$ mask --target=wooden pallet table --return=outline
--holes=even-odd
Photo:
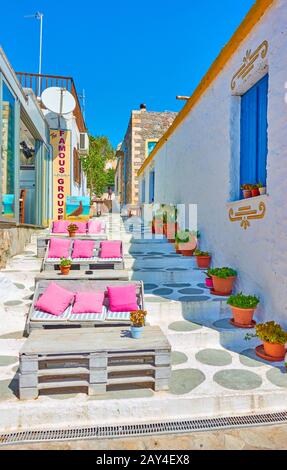
[[[69,238],[69,235],[63,234],[55,234],[51,233],[44,236],[37,237],[37,257],[42,258],[45,256],[47,246],[51,238],[62,238],[66,239]],[[106,233],[103,233],[99,234],[81,234],[75,235],[74,239],[81,240],[94,240],[96,241],[107,240],[107,235]]]
[[[72,330],[66,330],[34,331],[27,340],[20,352],[19,399],[36,399],[40,393],[74,393],[80,391],[86,391],[90,395],[102,394],[109,390],[141,388],[151,388],[156,391],[167,390],[171,371],[171,348],[168,340],[158,326],[145,326],[141,339],[134,339],[130,337],[129,329],[107,328]]]
[[[32,302],[29,311],[25,327],[25,332],[28,336],[33,330],[40,329],[53,329],[60,328],[64,329],[71,328],[88,328],[100,327],[104,325],[121,327],[130,324],[129,314],[109,314],[109,304],[107,294],[107,286],[121,286],[133,284],[136,286],[137,302],[140,308],[144,309],[144,289],[142,281],[131,281],[108,279],[103,280],[87,279],[86,278],[80,279],[78,278],[72,279],[67,276],[59,276],[59,279],[40,279],[36,284]],[[43,315],[35,315],[37,311],[35,305],[40,296],[53,280],[60,286],[73,292],[105,292],[104,304],[107,315],[95,314],[91,317],[83,314],[78,314],[76,319],[68,313],[60,316],[56,316],[47,314]]]

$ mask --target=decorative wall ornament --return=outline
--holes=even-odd
[[[230,208],[229,213],[229,218],[231,222],[241,221],[240,226],[246,230],[250,225],[250,220],[260,219],[264,218],[266,211],[266,207],[265,203],[261,201],[258,206],[258,209],[253,209],[251,205],[247,206],[240,207],[237,209]]]
[[[245,57],[243,59],[243,64],[233,77],[231,81],[231,89],[234,90],[236,86],[236,81],[240,79],[242,79],[242,80],[248,76],[254,67],[255,63],[260,55],[263,60],[266,56],[268,51],[269,45],[267,40],[263,41],[261,45],[252,53],[251,50],[247,50],[246,53]]]

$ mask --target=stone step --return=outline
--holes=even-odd
[[[155,270],[157,269],[149,270],[140,270],[136,271],[132,270],[128,270],[129,279],[134,280],[142,280],[143,282],[160,284],[171,283],[189,283],[194,281],[194,270],[187,269],[183,268],[168,268],[165,270]]]
[[[180,267],[189,269],[194,270],[195,266],[195,259],[192,257],[183,257],[179,255],[168,255],[154,256],[152,254],[144,256],[125,255],[125,269],[141,269],[143,268],[147,270],[149,269],[162,268],[180,268]]]

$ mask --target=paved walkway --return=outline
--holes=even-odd
[[[126,267],[131,279],[143,279],[145,284],[145,305],[149,313],[148,320],[151,324],[159,324],[172,344],[172,374],[169,391],[155,393],[151,390],[113,391],[96,398],[82,394],[41,396],[37,401],[20,402],[17,397],[18,379],[18,353],[25,340],[22,333],[34,290],[34,277],[40,268],[41,260],[36,258],[36,241],[35,236],[24,253],[11,259],[6,269],[0,273],[0,429],[13,429],[18,426],[29,427],[63,425],[85,425],[98,423],[131,422],[178,419],[206,416],[222,416],[285,409],[286,400],[287,375],[282,363],[269,364],[254,355],[255,340],[248,344],[244,339],[246,331],[234,328],[229,324],[230,313],[225,298],[211,296],[204,284],[204,273],[196,268],[194,258],[186,258],[175,254],[173,246],[166,241],[158,238],[152,238],[148,227],[135,228],[131,231],[125,228],[117,215],[110,222],[111,238],[123,238],[126,256]],[[149,239],[139,238],[143,231]]]

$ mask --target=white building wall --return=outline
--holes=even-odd
[[[287,47],[287,0],[277,0],[245,40],[217,78],[184,120],[156,155],[153,161],[155,168],[155,203],[198,203],[198,227],[201,233],[201,247],[213,253],[213,266],[230,266],[238,270],[237,291],[259,295],[261,302],[257,316],[258,320],[277,319],[287,328],[287,221],[286,217],[287,203],[287,105],[284,100],[287,71],[286,51]],[[264,218],[250,221],[250,227],[245,231],[238,222],[230,222],[229,217],[230,208],[237,209],[246,203],[229,202],[238,199],[240,139],[240,98],[233,93],[241,95],[269,71],[267,187],[268,195],[248,200],[256,209],[262,200],[266,206],[266,214]],[[255,68],[244,82],[239,81],[235,92],[231,91],[231,79],[241,66],[247,50],[255,51],[265,39],[270,44],[266,58],[258,57]],[[146,202],[148,199],[149,167],[145,170],[146,184]]]

